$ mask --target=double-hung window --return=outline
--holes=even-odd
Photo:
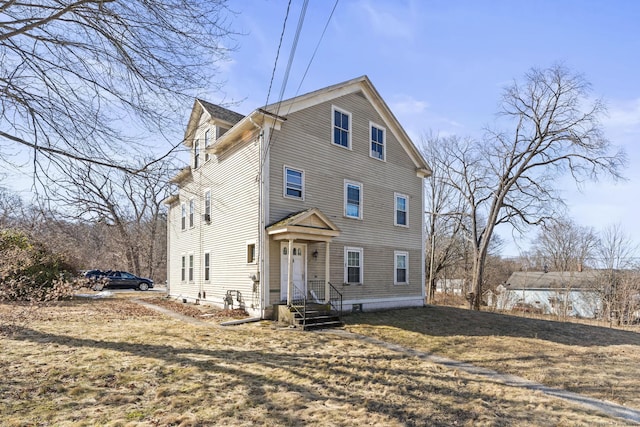
[[[181,230],[185,230],[186,228],[186,207],[185,203],[182,203],[181,206]]]
[[[394,265],[394,272],[395,270],[394,279],[394,284],[408,284],[408,252],[398,251],[394,251],[394,258],[395,256]]]
[[[207,149],[209,146],[211,141],[210,136],[210,129],[207,129],[204,134],[204,144],[205,156],[204,154],[205,161],[206,163],[209,159],[209,152],[208,154]]]
[[[344,255],[345,259],[344,282],[350,284],[363,284],[363,249],[361,248],[345,247],[345,251]]]
[[[210,252],[205,252],[204,255],[204,281],[210,281]]]
[[[195,202],[194,199],[190,199],[189,204],[189,226],[190,228],[194,227],[195,206]]]
[[[395,212],[394,219],[394,224],[398,226],[408,226],[408,196],[399,193],[395,193],[394,196],[395,200],[394,207]]]
[[[196,169],[199,167],[200,153],[200,141],[196,138],[194,141],[194,169]]]
[[[194,280],[194,255],[190,253],[189,257],[188,276],[189,282],[193,282]]]
[[[304,171],[299,170],[288,167],[285,166],[284,171],[284,196],[289,198],[293,198],[297,199],[304,200]]]
[[[370,123],[370,156],[377,159],[385,161],[385,129],[375,124]]]
[[[358,219],[362,219],[362,184],[360,183],[345,180],[344,195],[344,213],[346,217]]]
[[[204,216],[203,220],[207,223],[211,222],[211,190],[207,190],[204,195]]]
[[[351,113],[333,107],[332,110],[333,115],[332,120],[332,127],[333,129],[332,140],[334,144],[351,149]]]
[[[184,255],[182,255],[181,260],[181,280],[183,283],[186,279],[186,256]]]

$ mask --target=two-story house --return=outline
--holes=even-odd
[[[191,150],[191,164],[172,178],[179,190],[165,201],[168,206],[168,289],[170,296],[199,302],[242,306],[254,316],[271,318],[275,304],[290,303],[302,295],[325,302],[335,289],[342,295],[343,311],[416,306],[424,305],[425,290],[423,178],[430,176],[430,169],[418,150],[367,77],[364,76],[255,110],[246,117],[202,100],[196,100],[186,130],[184,144]]]

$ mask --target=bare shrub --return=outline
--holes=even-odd
[[[15,325],[25,323],[36,308],[51,302],[70,298],[75,290],[86,285],[86,280],[74,277],[74,268],[65,258],[63,254],[54,253],[42,244],[21,231],[12,229],[0,229],[0,302],[9,302],[9,309],[0,311],[0,333],[11,331]]]

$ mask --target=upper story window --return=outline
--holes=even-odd
[[[197,138],[196,140],[195,138],[193,147],[194,153],[194,169],[198,168],[199,167],[200,155],[200,142]]]
[[[398,226],[408,226],[408,196],[399,193],[395,193],[395,213],[394,224]]]
[[[304,199],[304,171],[298,170],[285,166],[284,171],[284,196],[289,198]]]
[[[394,267],[395,272],[394,279],[394,284],[408,284],[408,252],[394,251],[394,258],[395,256]]]
[[[208,223],[211,222],[211,190],[207,190],[204,195],[204,209],[203,220]]]
[[[209,161],[210,156],[207,150],[211,142],[211,138],[210,129],[207,129],[204,134],[204,148],[205,152],[204,157],[205,162]]]
[[[186,228],[186,207],[185,203],[182,203],[181,206],[181,230],[185,230]]]
[[[189,228],[194,227],[195,206],[195,202],[194,199],[190,199],[189,204]]]
[[[377,159],[381,160],[385,160],[386,149],[385,138],[386,133],[385,129],[375,124],[370,123],[370,156]]]
[[[362,219],[362,184],[360,183],[345,180],[344,197],[344,202],[345,216],[351,218]]]
[[[332,110],[333,115],[332,120],[333,133],[332,140],[334,144],[351,149],[351,113],[333,107]]]

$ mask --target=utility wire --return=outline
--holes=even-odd
[[[294,97],[298,95],[304,81],[308,72],[317,52],[325,34],[329,24],[337,7],[339,0],[336,0],[334,4],[333,8],[327,20],[321,35],[306,68],[299,85],[294,96]],[[289,109],[290,111],[291,105]]]
[[[291,5],[291,0],[289,0],[286,12],[282,30],[277,51],[271,78],[268,91],[267,98],[265,103],[265,107],[269,103],[269,99],[273,83],[279,57],[280,51],[282,44],[285,32],[290,9]]]
[[[275,113],[277,117],[278,115],[286,87],[290,71],[292,65],[303,24],[308,4],[308,0],[305,0],[298,19],[298,23],[292,45],[281,89]],[[263,163],[273,142],[275,142],[273,132],[270,132],[268,141],[265,148],[261,163]],[[287,13],[288,15],[289,8],[288,7]],[[263,119],[265,114],[263,111]]]
[[[298,21],[298,24],[290,52],[286,70],[283,78],[283,82],[279,96],[278,105],[276,112],[278,114],[282,100],[283,99],[291,68],[297,47],[297,46],[304,21],[308,4],[308,0],[305,0],[302,7]]]

